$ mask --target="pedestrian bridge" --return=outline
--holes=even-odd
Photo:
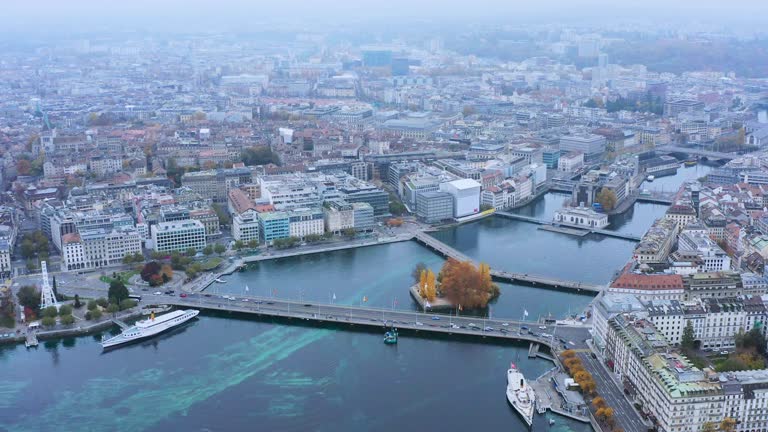
[[[601,292],[603,286],[582,282],[563,280],[551,277],[528,274],[523,274],[493,269],[491,269],[491,275],[494,279],[510,282],[523,282],[535,285],[539,285],[581,291]],[[474,260],[426,233],[420,232],[415,234],[414,239],[424,245],[444,256],[456,259],[462,261],[470,261],[478,264]]]

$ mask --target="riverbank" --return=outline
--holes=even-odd
[[[67,337],[83,336],[103,331],[115,325],[112,318],[102,318],[101,320],[85,325],[73,325],[63,328],[33,331],[38,340],[48,340]],[[14,333],[13,337],[0,339],[0,344],[8,344],[23,343],[26,339],[26,331],[19,333]],[[130,320],[142,316],[141,312],[141,308],[137,307],[135,310],[131,310],[126,313],[116,315],[114,319],[123,320]]]

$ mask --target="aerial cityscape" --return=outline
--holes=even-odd
[[[764,22],[768,6],[751,1],[614,4],[600,0],[519,5],[492,0],[453,5],[449,2],[297,1],[282,4],[225,0],[102,2],[88,0],[23,2],[11,0],[0,39],[0,431],[234,431],[549,430],[557,432],[768,432],[768,32]]]

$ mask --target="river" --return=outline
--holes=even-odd
[[[318,431],[469,430],[527,431],[504,399],[505,372],[511,360],[531,379],[552,367],[548,361],[527,359],[527,346],[451,338],[428,338],[405,333],[397,346],[384,346],[381,333],[333,328],[312,328],[300,322],[288,325],[227,314],[203,313],[196,321],[152,341],[101,354],[97,336],[71,338],[44,343],[28,351],[21,345],[0,347],[0,431],[86,430],[91,431],[219,431],[242,430]],[[241,295],[248,284],[250,294],[344,303],[381,307],[414,308],[405,288],[412,282],[410,272],[418,261],[438,270],[444,260],[414,241],[265,262],[226,278],[227,282],[211,289]],[[535,225],[498,218],[491,218],[434,234],[465,253],[499,268],[604,284],[630,256],[633,242],[590,235],[581,239],[539,230]],[[592,296],[515,284],[501,284],[502,294],[490,311],[496,317],[520,318],[525,309],[532,317],[580,312]],[[637,204],[632,212],[612,218],[612,229],[639,234],[664,212],[664,206]],[[548,218],[565,196],[549,193],[520,212]],[[556,416],[556,424],[549,429],[543,416],[537,416],[535,430],[589,432],[592,427]],[[701,176],[697,167],[683,168],[676,179]],[[661,186],[662,178],[652,184]]]

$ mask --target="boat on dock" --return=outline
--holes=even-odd
[[[126,328],[118,335],[107,339],[103,339],[101,343],[104,350],[121,345],[145,339],[151,337],[178,326],[194,318],[199,314],[198,310],[191,309],[187,310],[178,310],[157,317],[152,313],[149,319],[138,321],[132,326]]]
[[[532,426],[536,399],[534,389],[528,385],[526,380],[522,373],[517,368],[513,362],[507,372],[507,387],[506,392],[507,400],[523,419],[529,427]]]

